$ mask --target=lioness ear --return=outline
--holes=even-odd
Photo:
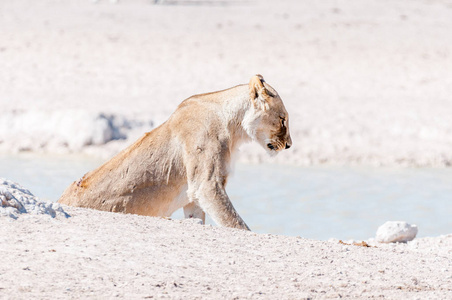
[[[252,100],[255,107],[261,107],[265,109],[266,107],[265,103],[268,96],[267,91],[263,83],[265,82],[264,78],[260,75],[259,74],[252,77],[249,83],[250,97]]]

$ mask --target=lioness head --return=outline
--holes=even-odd
[[[244,124],[245,129],[250,137],[255,140],[272,155],[276,154],[280,150],[291,148],[292,142],[289,131],[289,116],[279,95],[271,86],[266,83],[261,75],[256,75],[251,78],[249,85],[250,96],[252,103],[252,107],[245,117]]]

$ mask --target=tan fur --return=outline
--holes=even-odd
[[[288,115],[281,100],[276,91],[263,80],[262,76],[256,74],[247,85],[240,85],[223,91],[193,96],[182,102],[168,120],[160,126],[145,135],[129,147],[98,168],[88,173],[80,180],[70,185],[58,201],[64,204],[101,210],[153,216],[169,216],[182,206],[186,217],[197,217],[205,221],[205,211],[219,225],[250,230],[232,205],[225,190],[232,157],[241,143],[254,139],[271,154],[289,147],[291,142],[288,126]]]

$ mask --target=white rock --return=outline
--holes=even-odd
[[[24,213],[49,215],[52,217],[58,216],[68,217],[60,205],[56,203],[41,201],[32,194],[29,190],[22,188],[19,184],[0,178],[0,216],[5,216],[17,219],[19,215]]]
[[[415,225],[411,225],[405,222],[401,221],[389,221],[379,227],[376,233],[376,241],[382,243],[407,242],[413,240],[416,236],[418,232],[418,227]]]

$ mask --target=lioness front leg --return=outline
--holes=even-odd
[[[184,211],[185,218],[198,218],[202,220],[203,224],[205,224],[205,213],[198,205],[193,202],[190,203],[183,207]]]
[[[201,185],[193,184],[189,189],[189,197],[191,201],[198,203],[201,208],[210,215],[211,218],[218,224],[225,227],[240,228],[238,229],[250,230],[249,228],[234,208],[226,193],[224,186],[221,182],[209,180],[200,184]]]

